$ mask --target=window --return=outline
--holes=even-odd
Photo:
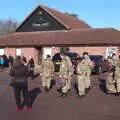
[[[4,55],[5,52],[4,49],[0,49],[0,55]]]
[[[21,56],[21,50],[22,49],[18,48],[16,50],[16,56]]]

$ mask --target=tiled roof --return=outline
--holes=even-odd
[[[41,7],[45,10],[47,10],[47,12],[48,12],[53,16],[64,24],[71,28],[71,29],[82,28],[90,28],[90,26],[82,20],[80,20],[74,17],[67,14],[62,13],[57,11],[57,10],[50,8],[49,8],[45,6],[39,6]]]
[[[90,28],[90,26],[86,23],[85,22],[74,17],[67,14],[62,13],[54,9],[46,7],[47,6],[44,6],[40,5],[36,7],[35,10],[34,9],[32,13],[30,13],[30,14],[20,25],[16,30],[16,31],[24,24],[25,24],[26,21],[29,20],[30,16],[32,16],[37,9],[41,8],[54,18],[56,20],[59,22],[68,29],[72,29],[83,28]]]
[[[68,31],[50,32],[20,32],[11,34],[5,37],[0,38],[0,46],[20,46],[60,46],[64,45],[67,46],[67,45],[74,46],[86,45],[90,46],[97,45],[120,45],[120,33],[119,31],[112,28],[103,28],[95,29],[90,28],[86,29],[79,29]]]

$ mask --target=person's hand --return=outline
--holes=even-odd
[[[64,75],[63,78],[67,79],[67,77],[68,76]]]
[[[94,67],[96,66],[96,63],[94,62],[92,62],[91,66]]]
[[[62,78],[62,75],[59,75],[60,78]]]
[[[52,77],[54,77],[54,74],[52,74]]]

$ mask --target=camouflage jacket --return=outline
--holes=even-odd
[[[92,69],[93,65],[92,66],[92,61],[89,59],[88,61],[84,59],[85,60],[82,60],[79,64],[78,62],[77,71],[78,74],[82,72],[80,71],[88,71]]]
[[[65,55],[62,59],[60,67],[60,71],[59,74],[66,75],[72,75],[73,73],[72,63],[70,59],[66,56]]]
[[[54,72],[54,65],[51,59],[45,59],[42,63],[40,68],[40,72],[42,76],[52,76],[52,75]]]
[[[120,74],[120,59],[116,60],[116,62],[115,71],[119,73],[117,74]]]
[[[118,67],[118,63],[119,63],[117,59],[116,60],[112,59],[108,59],[109,65],[109,72],[114,72],[116,68],[117,65]]]

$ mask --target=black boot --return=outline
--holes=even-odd
[[[48,90],[48,88],[46,87],[44,87],[44,92],[47,92]]]
[[[80,99],[82,99],[86,96],[84,95],[79,95],[78,93],[77,97]]]
[[[118,92],[114,94],[116,95],[114,96],[120,96],[120,93]]]
[[[67,98],[67,93],[61,93],[59,97],[65,98],[66,96]]]
[[[87,88],[86,87],[85,93],[88,94],[90,92],[91,88],[91,87]]]
[[[62,92],[62,88],[59,88],[58,90],[57,88],[57,92],[61,93]]]
[[[47,87],[46,92],[49,92],[51,90],[48,88]]]

